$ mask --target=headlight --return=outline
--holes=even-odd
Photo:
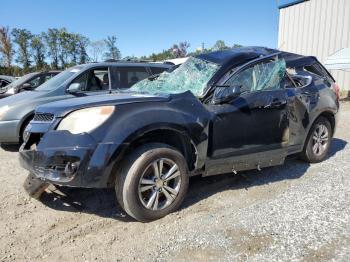
[[[111,115],[114,111],[114,106],[103,106],[99,107],[94,107],[78,110],[71,113],[62,120],[56,130],[67,130],[73,134],[77,134],[85,132],[89,132],[104,123]]]
[[[6,113],[10,108],[10,106],[6,105],[2,107],[0,107],[0,120],[2,120]]]
[[[10,94],[11,95],[15,94],[15,88],[13,87],[11,88],[9,88],[6,92],[6,94]]]

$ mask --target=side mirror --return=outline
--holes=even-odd
[[[239,96],[241,92],[241,87],[239,86],[216,86],[213,96],[212,103],[215,104],[223,104],[231,101],[235,98]]]
[[[78,83],[73,83],[71,84],[70,84],[67,90],[68,93],[75,93],[79,91],[80,89],[80,84]]]
[[[33,90],[33,86],[32,88],[31,84],[27,83],[25,83],[22,85],[22,89],[27,90]]]

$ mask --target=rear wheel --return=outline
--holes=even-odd
[[[147,144],[138,148],[126,159],[122,168],[117,176],[115,188],[116,190],[118,202],[129,215],[140,221],[145,222],[158,219],[174,211],[181,205],[186,194],[189,182],[187,164],[182,154],[175,149],[167,145],[155,143],[153,144]]]
[[[319,117],[315,122],[310,130],[309,134],[305,143],[303,152],[301,154],[302,159],[306,161],[306,162],[315,163],[323,161],[326,157],[329,149],[333,133],[333,131],[330,123],[327,119],[323,117]]]

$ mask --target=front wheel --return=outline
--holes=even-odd
[[[310,163],[317,163],[323,161],[326,157],[331,143],[333,132],[330,122],[324,117],[319,117],[315,122],[311,128],[308,136],[302,153],[301,154],[302,159]]]
[[[130,155],[125,159],[124,164],[117,176],[115,188],[116,189],[117,197],[119,203],[129,215],[139,221],[145,222],[158,219],[174,211],[180,206],[184,199],[187,191],[189,181],[187,164],[182,154],[174,148],[164,144],[153,143],[147,144],[138,148]]]

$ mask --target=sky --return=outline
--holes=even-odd
[[[39,33],[48,29],[66,27],[69,32],[80,33],[89,37],[92,41],[104,39],[109,35],[115,35],[118,39],[118,45],[123,57],[132,55],[136,56],[147,55],[170,48],[173,44],[182,41],[189,41],[191,51],[199,47],[204,43],[205,47],[211,47],[217,39],[224,40],[227,45],[239,44],[244,45],[256,45],[276,48],[278,35],[278,0],[173,0],[142,0],[83,0],[77,1],[60,0],[52,1],[44,0],[28,1],[13,0],[9,1],[1,0],[0,26],[8,26],[12,28],[25,28],[34,33]]]

